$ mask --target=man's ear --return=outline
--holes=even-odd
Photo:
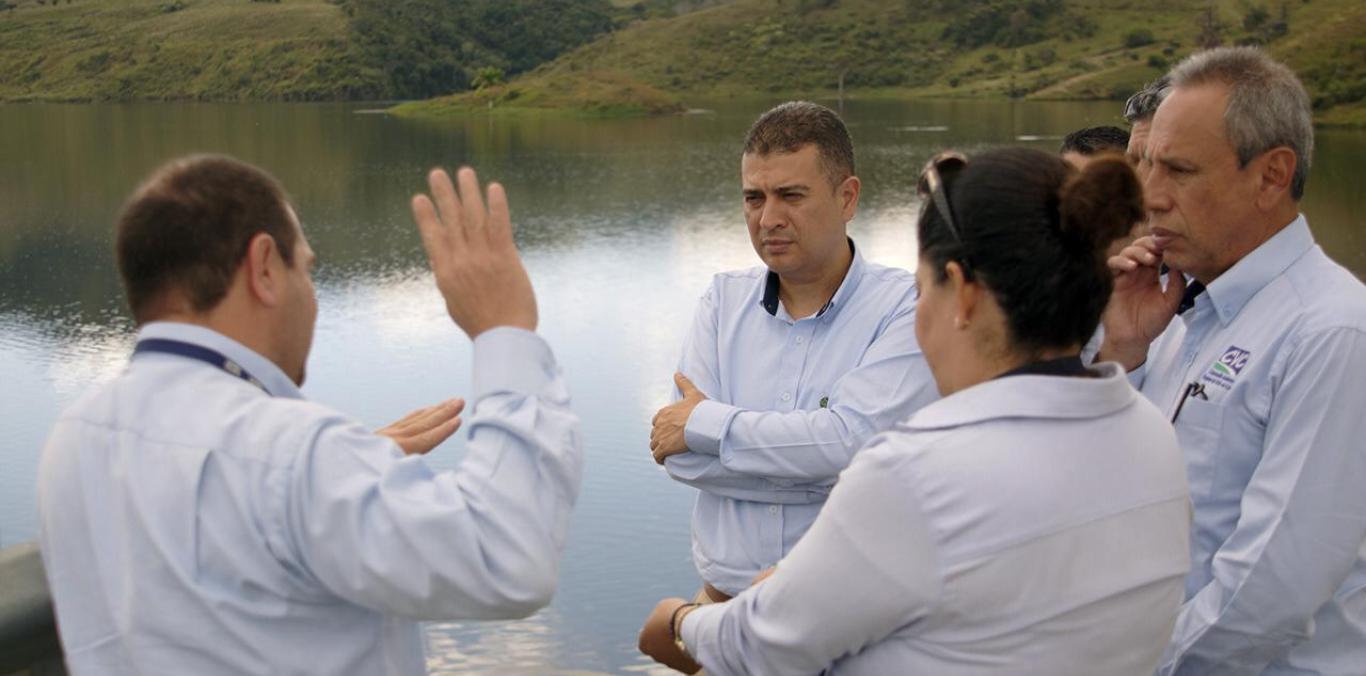
[[[247,288],[255,300],[268,307],[276,307],[283,302],[284,262],[280,255],[278,246],[273,237],[265,233],[257,233],[249,242],[247,253],[242,264],[242,271],[246,276]]]
[[[836,191],[841,203],[843,220],[847,223],[853,219],[856,213],[861,189],[861,182],[857,176],[848,176],[839,186]]]
[[[1297,164],[1297,159],[1293,150],[1285,146],[1278,146],[1267,151],[1254,160],[1251,167],[1258,174],[1257,196],[1256,200],[1258,208],[1263,211],[1272,210],[1281,200],[1283,195],[1290,191]]]

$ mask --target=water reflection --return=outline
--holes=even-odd
[[[669,398],[670,378],[696,299],[714,272],[756,263],[739,215],[738,144],[749,123],[769,102],[717,102],[713,113],[651,120],[471,119],[435,123],[353,114],[354,105],[210,105],[0,106],[0,403],[8,445],[0,449],[0,546],[34,537],[33,487],[39,445],[57,413],[85,388],[119,372],[131,347],[131,325],[124,315],[111,256],[111,220],[136,180],[169,157],[191,152],[226,152],[267,167],[287,185],[322,264],[318,276],[321,312],[305,392],[376,427],[420,406],[469,391],[469,344],[446,319],[405,207],[427,166],[468,162],[507,185],[522,247],[540,299],[542,329],[562,362],[583,421],[587,468],[562,570],[562,586],[550,608],[522,622],[434,624],[428,635],[432,671],[508,673],[656,672],[633,648],[639,623],[658,597],[691,594],[698,584],[689,559],[688,518],[693,495],[652,464],[646,446],[649,418]],[[1113,104],[1012,104],[943,101],[924,103],[879,102],[847,106],[865,190],[852,234],[870,260],[914,267],[914,181],[924,160],[947,145],[969,151],[1026,136],[1055,137],[1080,126],[1115,122]],[[1366,208],[1359,186],[1366,133],[1324,131],[1304,208],[1324,248],[1359,274],[1366,272],[1366,247],[1356,219]],[[453,467],[463,452],[457,439],[428,456],[434,467]]]

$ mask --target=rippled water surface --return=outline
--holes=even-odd
[[[469,344],[447,318],[427,271],[405,204],[429,166],[468,163],[506,184],[521,245],[540,298],[542,329],[566,371],[583,426],[588,465],[563,567],[561,589],[551,607],[522,622],[432,624],[428,637],[432,673],[614,673],[651,671],[633,649],[639,622],[661,596],[693,594],[698,584],[689,556],[690,490],[671,481],[648,457],[648,421],[667,398],[674,365],[695,301],[715,271],[757,264],[739,215],[738,146],[748,124],[770,102],[724,102],[703,113],[652,120],[467,119],[436,123],[398,120],[346,105],[238,105],[0,106],[0,484],[0,547],[28,540],[36,535],[34,479],[43,436],[60,410],[87,388],[119,372],[131,347],[132,328],[122,308],[111,252],[111,224],[120,204],[140,178],[167,158],[191,152],[229,153],[267,168],[287,185],[321,264],[317,277],[321,310],[305,393],[377,427],[419,406],[464,393],[469,387]],[[926,158],[947,145],[968,150],[1010,142],[1052,149],[1064,133],[1082,126],[1115,122],[1116,105],[1083,103],[878,102],[846,107],[865,189],[851,232],[867,258],[892,265],[913,266],[914,179]],[[1366,238],[1358,225],[1366,207],[1360,179],[1366,167],[1366,132],[1323,130],[1304,208],[1320,243],[1359,275],[1366,274]],[[464,444],[457,438],[428,457],[435,466],[454,467]]]

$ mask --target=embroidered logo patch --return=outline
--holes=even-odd
[[[1230,346],[1218,360],[1214,362],[1201,379],[1205,382],[1216,385],[1224,389],[1231,389],[1236,378],[1247,365],[1250,358],[1250,352],[1235,346]]]

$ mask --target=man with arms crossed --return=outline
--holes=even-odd
[[[425,674],[419,620],[524,617],[547,603],[555,590],[569,512],[577,496],[581,469],[579,433],[553,354],[535,333],[537,314],[533,291],[513,243],[505,194],[491,183],[486,208],[474,172],[461,169],[458,194],[444,171],[430,173],[432,197],[416,196],[412,207],[450,317],[474,340],[474,392],[467,455],[458,471],[434,472],[420,456],[454,433],[463,403],[457,400],[424,409],[375,434],[300,394],[317,311],[310,271],[314,256],[280,185],[260,170],[229,158],[200,156],[175,161],[156,172],[133,196],[117,224],[117,262],[139,333],[132,361],[123,375],[89,393],[60,416],[43,452],[39,477],[42,552],[54,598],[67,664],[73,674]]]
[[[866,262],[846,234],[846,225],[855,216],[861,185],[855,174],[852,144],[845,126],[833,111],[813,103],[789,102],[767,112],[754,123],[746,138],[741,163],[744,212],[751,241],[765,267],[718,274],[700,302],[676,377],[681,399],[659,411],[652,424],[651,451],[675,479],[700,489],[693,517],[693,554],[707,597],[720,602],[747,587],[755,576],[783,558],[813,522],[836,479],[864,440],[939,396],[914,335],[914,277],[908,272]]]
[[[1153,119],[1143,158],[1150,233],[1110,261],[1117,274],[1099,358],[1124,364],[1136,386],[1173,420],[1186,460],[1193,504],[1192,563],[1184,603],[1159,674],[1361,674],[1366,667],[1366,555],[1366,390],[1359,381],[1366,370],[1366,287],[1317,247],[1299,207],[1312,156],[1313,136],[1308,95],[1292,72],[1254,48],[1224,48],[1195,54],[1172,70],[1172,88]],[[1164,287],[1160,265],[1170,268]]]

